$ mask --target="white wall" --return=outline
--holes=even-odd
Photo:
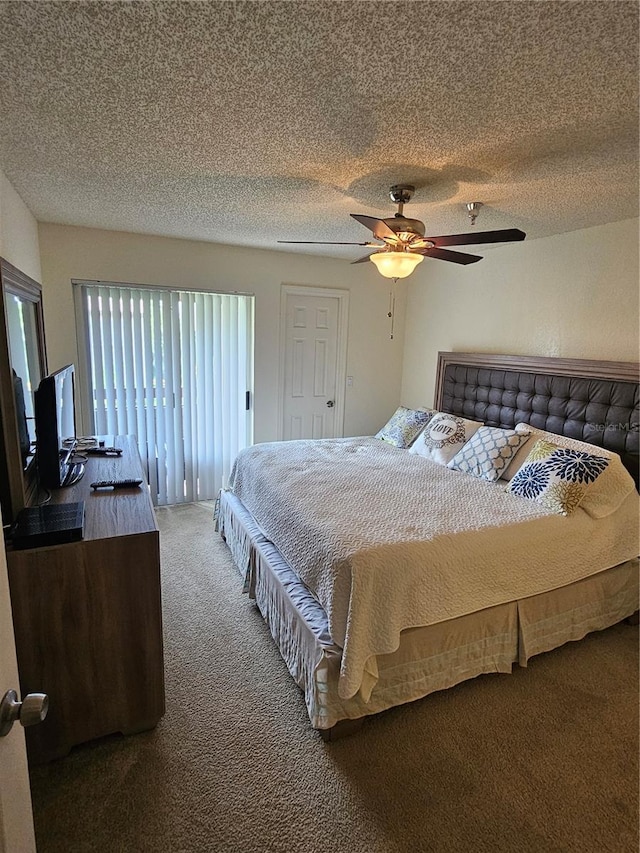
[[[0,169],[0,255],[12,264],[37,281],[41,282],[41,271],[37,223],[34,217],[6,177]]]
[[[282,283],[348,289],[350,293],[347,374],[353,377],[353,385],[345,390],[345,435],[370,434],[383,425],[400,401],[405,293],[402,283],[398,287],[395,336],[390,340],[388,319],[389,283],[367,264],[351,266],[348,261],[256,249],[247,249],[200,242],[48,224],[39,225],[44,297],[45,326],[50,370],[77,360],[76,337],[71,280],[82,279],[254,293],[256,297],[255,314],[255,441],[274,440],[277,436],[280,292]]]
[[[433,404],[435,372],[438,351],[462,351],[636,361],[639,356],[639,317],[638,218],[482,251],[483,261],[464,267],[426,259],[410,279],[407,298],[402,398],[408,405]]]

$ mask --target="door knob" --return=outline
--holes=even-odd
[[[328,402],[327,400],[326,406],[330,408],[333,407],[334,407],[335,404],[333,400],[329,400]]]
[[[49,699],[46,694],[38,693],[28,694],[22,702],[18,701],[17,692],[9,689],[5,694],[0,704],[0,737],[6,736],[11,729],[14,722],[19,721],[23,727],[29,726],[42,722],[48,714]]]

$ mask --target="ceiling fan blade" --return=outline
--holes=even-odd
[[[368,261],[373,253],[363,256],[356,260],[351,262],[351,264],[355,264],[362,263]]]
[[[417,250],[417,253],[427,257],[431,257],[464,265],[474,263],[482,259],[482,256],[472,255],[433,247]]]
[[[526,236],[525,232],[518,229],[504,229],[500,230],[489,231],[431,237],[423,238],[432,242],[437,246],[471,245],[475,244],[495,242],[507,242],[524,240]]]
[[[372,244],[368,242],[339,242],[317,241],[307,241],[285,240],[278,240],[277,243],[290,244],[306,244],[329,245],[348,245],[367,246],[379,248],[378,244]]]
[[[354,214],[350,214],[352,218],[362,224],[367,228],[372,231],[375,237],[381,240],[385,240],[389,239],[396,243],[397,239],[397,235],[383,220],[364,215]]]

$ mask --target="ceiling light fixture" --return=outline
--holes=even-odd
[[[369,258],[375,265],[382,276],[395,279],[404,278],[410,275],[414,270],[416,266],[424,260],[424,256],[416,253],[411,253],[403,251],[382,251],[371,254]]]
[[[484,204],[480,202],[472,202],[466,204],[466,208],[471,221],[471,225],[474,226],[480,209]]]

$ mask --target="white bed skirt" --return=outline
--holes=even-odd
[[[342,650],[330,638],[325,611],[288,565],[275,546],[264,535],[250,513],[232,492],[222,491],[216,515],[218,527],[243,578],[243,588],[256,602],[291,674],[303,692],[312,727],[325,730],[345,719],[357,719],[419,698],[487,672],[510,673],[514,662],[524,667],[532,656],[582,638],[590,632],[607,628],[638,610],[638,560],[631,560],[586,579],[552,591],[483,610],[431,626],[404,630],[398,650],[377,658],[379,677],[367,703],[359,695],[347,700],[340,698],[337,689]]]

